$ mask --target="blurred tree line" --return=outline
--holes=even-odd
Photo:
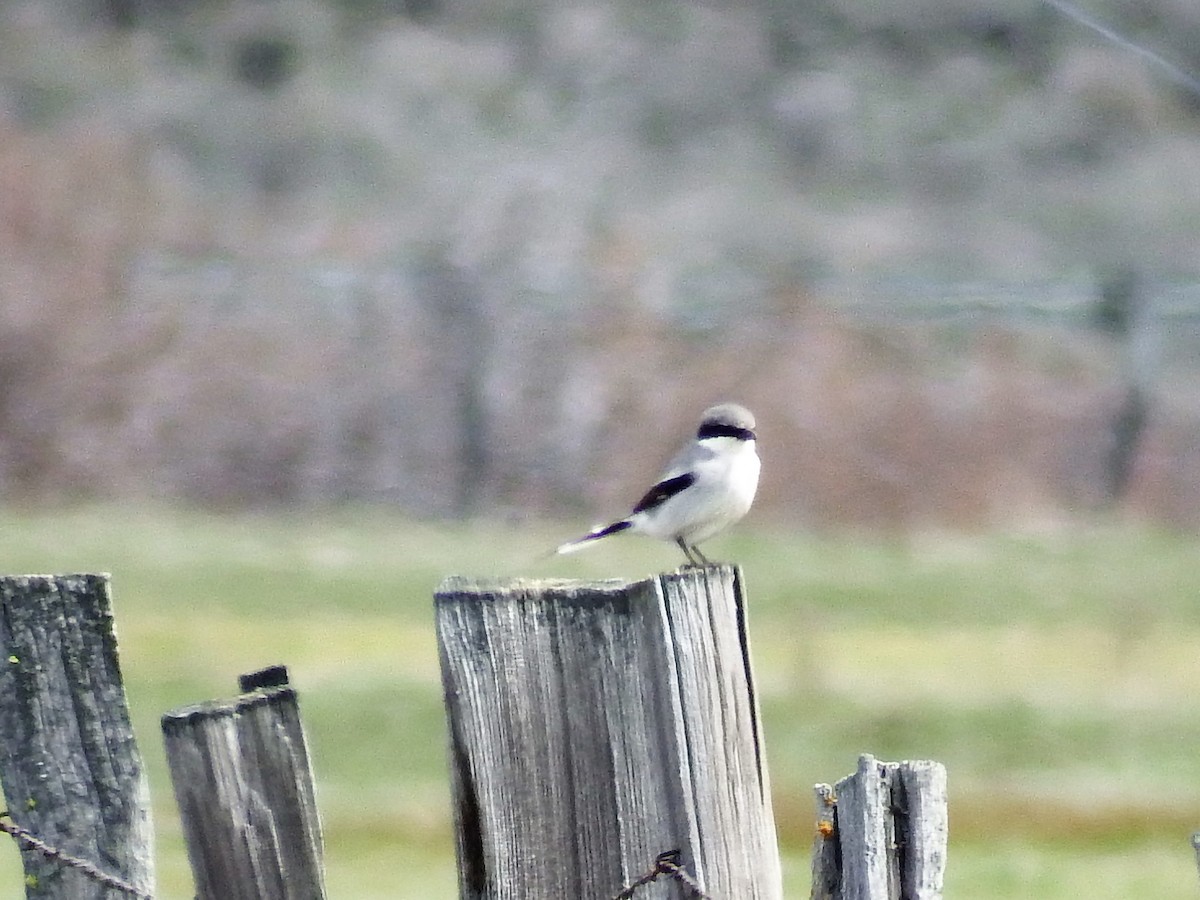
[[[760,412],[766,461],[763,508],[804,522],[991,523],[1099,506],[1117,496],[1169,522],[1200,519],[1196,316],[1177,314],[1162,347],[1130,355],[1130,332],[1060,320],[1032,327],[1004,318],[886,323],[830,302],[829,283],[886,306],[890,296],[872,285],[891,276],[1002,285],[1098,280],[1096,323],[1123,271],[1167,281],[1194,277],[1200,98],[1038,2],[929,0],[891,6],[859,2],[612,0],[566,4],[529,0],[8,0],[0,5],[0,498],[153,497],[215,504],[386,501],[423,515],[606,513],[626,506],[707,402],[736,397]],[[1091,9],[1186,68],[1200,68],[1200,5],[1109,0]]]

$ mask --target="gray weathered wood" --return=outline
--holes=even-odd
[[[162,719],[166,753],[199,900],[319,900],[324,897],[322,840],[307,746],[294,689],[286,686],[286,672],[276,666],[277,680],[243,676],[242,688],[257,688],[230,701],[213,701],[168,712]]]
[[[839,781],[835,787],[816,785],[817,825],[813,855],[812,900],[940,900],[942,895],[948,833],[946,771],[940,763],[925,761],[881,763],[869,755],[862,755],[856,773]]]
[[[899,791],[893,788],[893,798],[900,848],[902,897],[906,900],[940,900],[943,891],[948,841],[948,802],[946,769],[942,764],[931,761],[907,761],[896,764]]]
[[[80,859],[148,894],[154,889],[153,842],[147,782],[130,721],[119,664],[108,576],[82,574],[54,576],[0,576],[0,779],[12,821],[46,843]],[[73,900],[114,900],[128,896],[30,848],[22,850],[27,898]]]
[[[836,829],[836,797],[833,787],[827,784],[816,784],[814,790],[817,811],[812,854],[810,900],[836,900],[840,895],[840,880],[839,848]]]
[[[892,769],[877,764],[873,757],[860,756],[858,772],[839,781],[835,788],[837,800],[837,828],[842,856],[842,900],[884,900],[899,897],[899,860],[895,851],[896,841],[895,823],[891,807]]]
[[[650,869],[659,853],[679,848],[682,865],[713,898],[780,898],[782,887],[759,717],[749,664],[740,572],[729,566],[709,566],[635,582],[523,581],[481,582],[459,577],[447,579],[436,593],[436,618],[450,737],[450,755],[461,898],[536,900],[609,898]],[[637,900],[679,897],[680,886],[664,878],[637,891]]]

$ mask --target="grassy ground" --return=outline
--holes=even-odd
[[[712,544],[712,554],[740,562],[748,582],[751,626],[789,898],[806,897],[812,783],[847,775],[862,750],[884,758],[933,758],[948,764],[951,788],[951,841],[946,894],[956,900],[1156,897],[1195,898],[1197,872],[1188,839],[1200,818],[1200,541],[1132,526],[1095,525],[1035,535],[814,536],[748,529]],[[326,837],[329,896],[361,899],[455,897],[438,669],[431,625],[431,592],[444,574],[641,575],[677,564],[673,548],[631,538],[565,560],[537,561],[538,555],[571,529],[419,525],[373,511],[288,516],[220,516],[109,507],[76,511],[7,511],[0,516],[0,569],[11,572],[111,571],[128,694],[151,776],[158,840],[160,896],[173,900],[193,896],[158,732],[158,716],[169,708],[233,692],[237,674],[277,661],[290,665],[311,741]],[[0,897],[20,895],[16,851],[0,845]]]

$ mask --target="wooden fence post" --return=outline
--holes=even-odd
[[[479,582],[464,577],[447,578],[436,593],[435,612],[450,737],[450,758],[461,899],[466,900],[609,900],[654,867],[659,854],[678,849],[678,863],[713,900],[778,900],[783,892],[760,725],[749,662],[740,571],[730,566],[709,566],[632,582],[525,581]],[[665,878],[636,890],[635,900],[688,896]]]
[[[166,753],[199,900],[324,900],[323,848],[307,745],[301,724],[295,690],[288,686],[285,668],[278,666],[241,678],[242,695],[233,700],[210,702],[174,710],[161,717]]]
[[[146,776],[131,726],[119,664],[108,575],[79,574],[55,576],[0,576],[0,781],[15,830],[75,858],[73,862],[54,861],[27,839],[19,839],[29,900],[127,900],[128,896],[95,877],[95,868],[148,896],[154,888],[152,829]]]
[[[946,771],[940,763],[927,761],[879,762],[869,755],[862,755],[856,773],[840,780],[835,786],[816,784],[817,824],[812,861],[812,900],[941,900],[948,834]]]

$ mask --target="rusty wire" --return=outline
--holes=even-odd
[[[696,900],[712,900],[680,864],[683,852],[679,849],[673,849],[660,854],[655,860],[653,868],[623,889],[613,900],[632,900],[638,888],[655,881],[663,876],[673,879],[682,884],[687,892],[687,896]]]
[[[36,851],[49,860],[60,863],[82,873],[87,878],[141,900],[154,900],[153,895],[137,888],[120,878],[105,872],[89,861],[65,852],[47,843],[15,822],[7,810],[0,810],[0,830],[12,836],[22,848]]]

